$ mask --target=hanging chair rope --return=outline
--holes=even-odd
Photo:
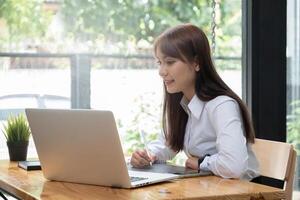
[[[210,1],[213,2],[211,4],[212,9],[211,18],[212,19],[211,22],[211,41],[212,55],[215,56],[216,46],[216,30],[217,26],[216,21],[216,7],[217,1],[215,0]]]

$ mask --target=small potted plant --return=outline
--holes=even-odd
[[[9,155],[11,161],[21,161],[26,160],[27,156],[27,152],[30,134],[31,134],[29,126],[26,117],[22,114],[17,115],[19,116],[13,117],[11,116],[8,118],[7,125],[4,125],[4,129],[3,132],[6,138],[8,147]]]

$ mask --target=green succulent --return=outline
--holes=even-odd
[[[7,121],[7,125],[4,125],[4,130],[2,130],[6,138],[7,142],[14,142],[29,141],[29,138],[31,133],[26,117],[25,118],[24,114],[19,114],[18,116],[14,117],[10,116]]]

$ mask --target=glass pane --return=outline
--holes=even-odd
[[[70,67],[65,67],[69,65],[69,60],[64,58],[54,58],[26,57],[25,55],[22,57],[0,57],[0,105],[0,121],[1,131],[8,117],[23,113],[25,108],[70,108]],[[8,155],[4,136],[1,132],[0,137],[0,155],[1,159],[8,158]],[[28,152],[28,157],[37,157],[32,139],[30,141]]]
[[[294,145],[297,152],[297,162],[295,175],[294,182],[294,195],[293,199],[300,199],[300,163],[300,157],[299,159],[300,151],[300,4],[298,0],[288,0],[287,3],[287,140]]]

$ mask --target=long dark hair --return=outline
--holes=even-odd
[[[197,62],[201,69],[196,73],[195,90],[197,97],[203,101],[209,101],[221,95],[226,95],[236,100],[240,108],[247,142],[254,143],[255,134],[252,121],[246,105],[224,82],[217,73],[211,57],[210,48],[208,40],[204,32],[199,28],[191,24],[182,24],[169,29],[156,38],[154,45],[154,53],[156,54],[158,47],[164,55],[177,58],[186,63]],[[180,102],[183,96],[182,92],[171,94],[167,92],[164,85],[163,122],[163,128],[167,143],[173,150],[177,152],[183,149],[185,130],[188,118],[188,116],[181,106]]]

